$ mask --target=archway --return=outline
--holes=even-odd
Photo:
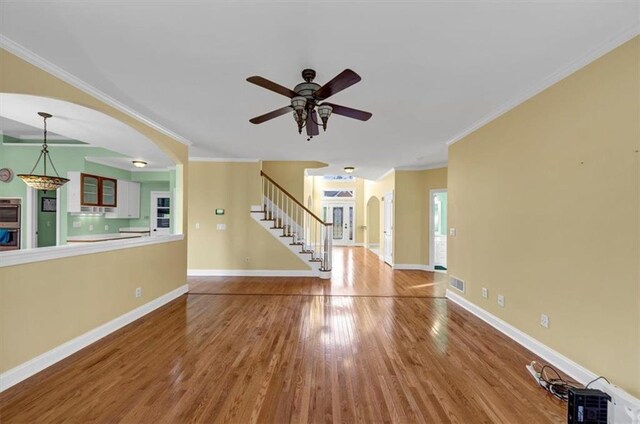
[[[367,201],[367,248],[374,250],[379,249],[380,243],[380,201],[377,197],[373,196]]]

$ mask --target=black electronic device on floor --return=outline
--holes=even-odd
[[[594,389],[586,389],[568,388],[568,424],[607,424],[608,408],[608,404],[611,398],[608,394],[600,390]]]

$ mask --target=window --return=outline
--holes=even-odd
[[[327,175],[323,176],[324,181],[325,180],[336,181],[354,181],[355,177],[352,175]]]
[[[352,190],[324,190],[324,198],[335,199],[352,199],[354,196],[354,191]]]

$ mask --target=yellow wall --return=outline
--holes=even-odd
[[[186,240],[169,243],[0,268],[0,372],[5,371],[80,335],[186,283]],[[55,98],[95,109],[126,123],[152,140],[178,164],[177,179],[186,185],[188,175],[187,164],[188,148],[184,145],[5,51],[0,49],[0,92],[26,94]],[[181,185],[179,197],[184,197],[182,212],[186,216],[187,195]],[[142,298],[134,299],[134,287],[143,287]],[[140,265],[154,263],[153,267]]]
[[[417,171],[396,171],[395,188],[395,201],[396,223],[394,235],[397,248],[394,259],[394,264],[416,265],[430,265],[429,227],[430,205],[429,191],[433,189],[447,189],[447,167],[438,169]]]
[[[297,200],[307,205],[304,197],[304,181],[305,169],[321,168],[328,165],[324,163],[315,161],[262,161],[261,165],[264,172],[292,195]]]
[[[278,241],[267,231],[250,217],[251,205],[261,205],[260,167],[259,163],[190,162],[189,200],[189,219],[191,230],[188,245],[188,269],[217,269],[236,270],[240,269],[271,270],[306,270],[310,269],[300,259]],[[215,208],[225,209],[225,215],[215,216]],[[226,224],[226,230],[222,231],[216,229],[217,224]],[[196,229],[196,222],[200,228]]]
[[[449,148],[449,226],[457,228],[457,237],[449,237],[449,273],[466,281],[466,298],[592,371],[605,376],[637,397],[640,393],[640,255],[639,246],[640,186],[639,163],[640,122],[640,39],[637,37],[464,138]],[[541,312],[550,316],[550,329],[542,328],[539,324]],[[506,307],[497,307],[496,295],[505,295]],[[490,298],[486,300],[481,297],[481,287],[489,288]]]
[[[368,247],[379,247],[380,243],[380,225],[381,203],[379,198],[373,196],[368,199],[366,207],[366,238],[365,242]]]

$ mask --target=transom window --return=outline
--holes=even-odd
[[[324,181],[325,180],[336,181],[352,181],[356,178],[352,175],[327,175],[323,176]]]
[[[354,191],[352,190],[324,190],[324,198],[328,198],[332,199],[336,198],[343,199],[352,199],[354,196]]]

